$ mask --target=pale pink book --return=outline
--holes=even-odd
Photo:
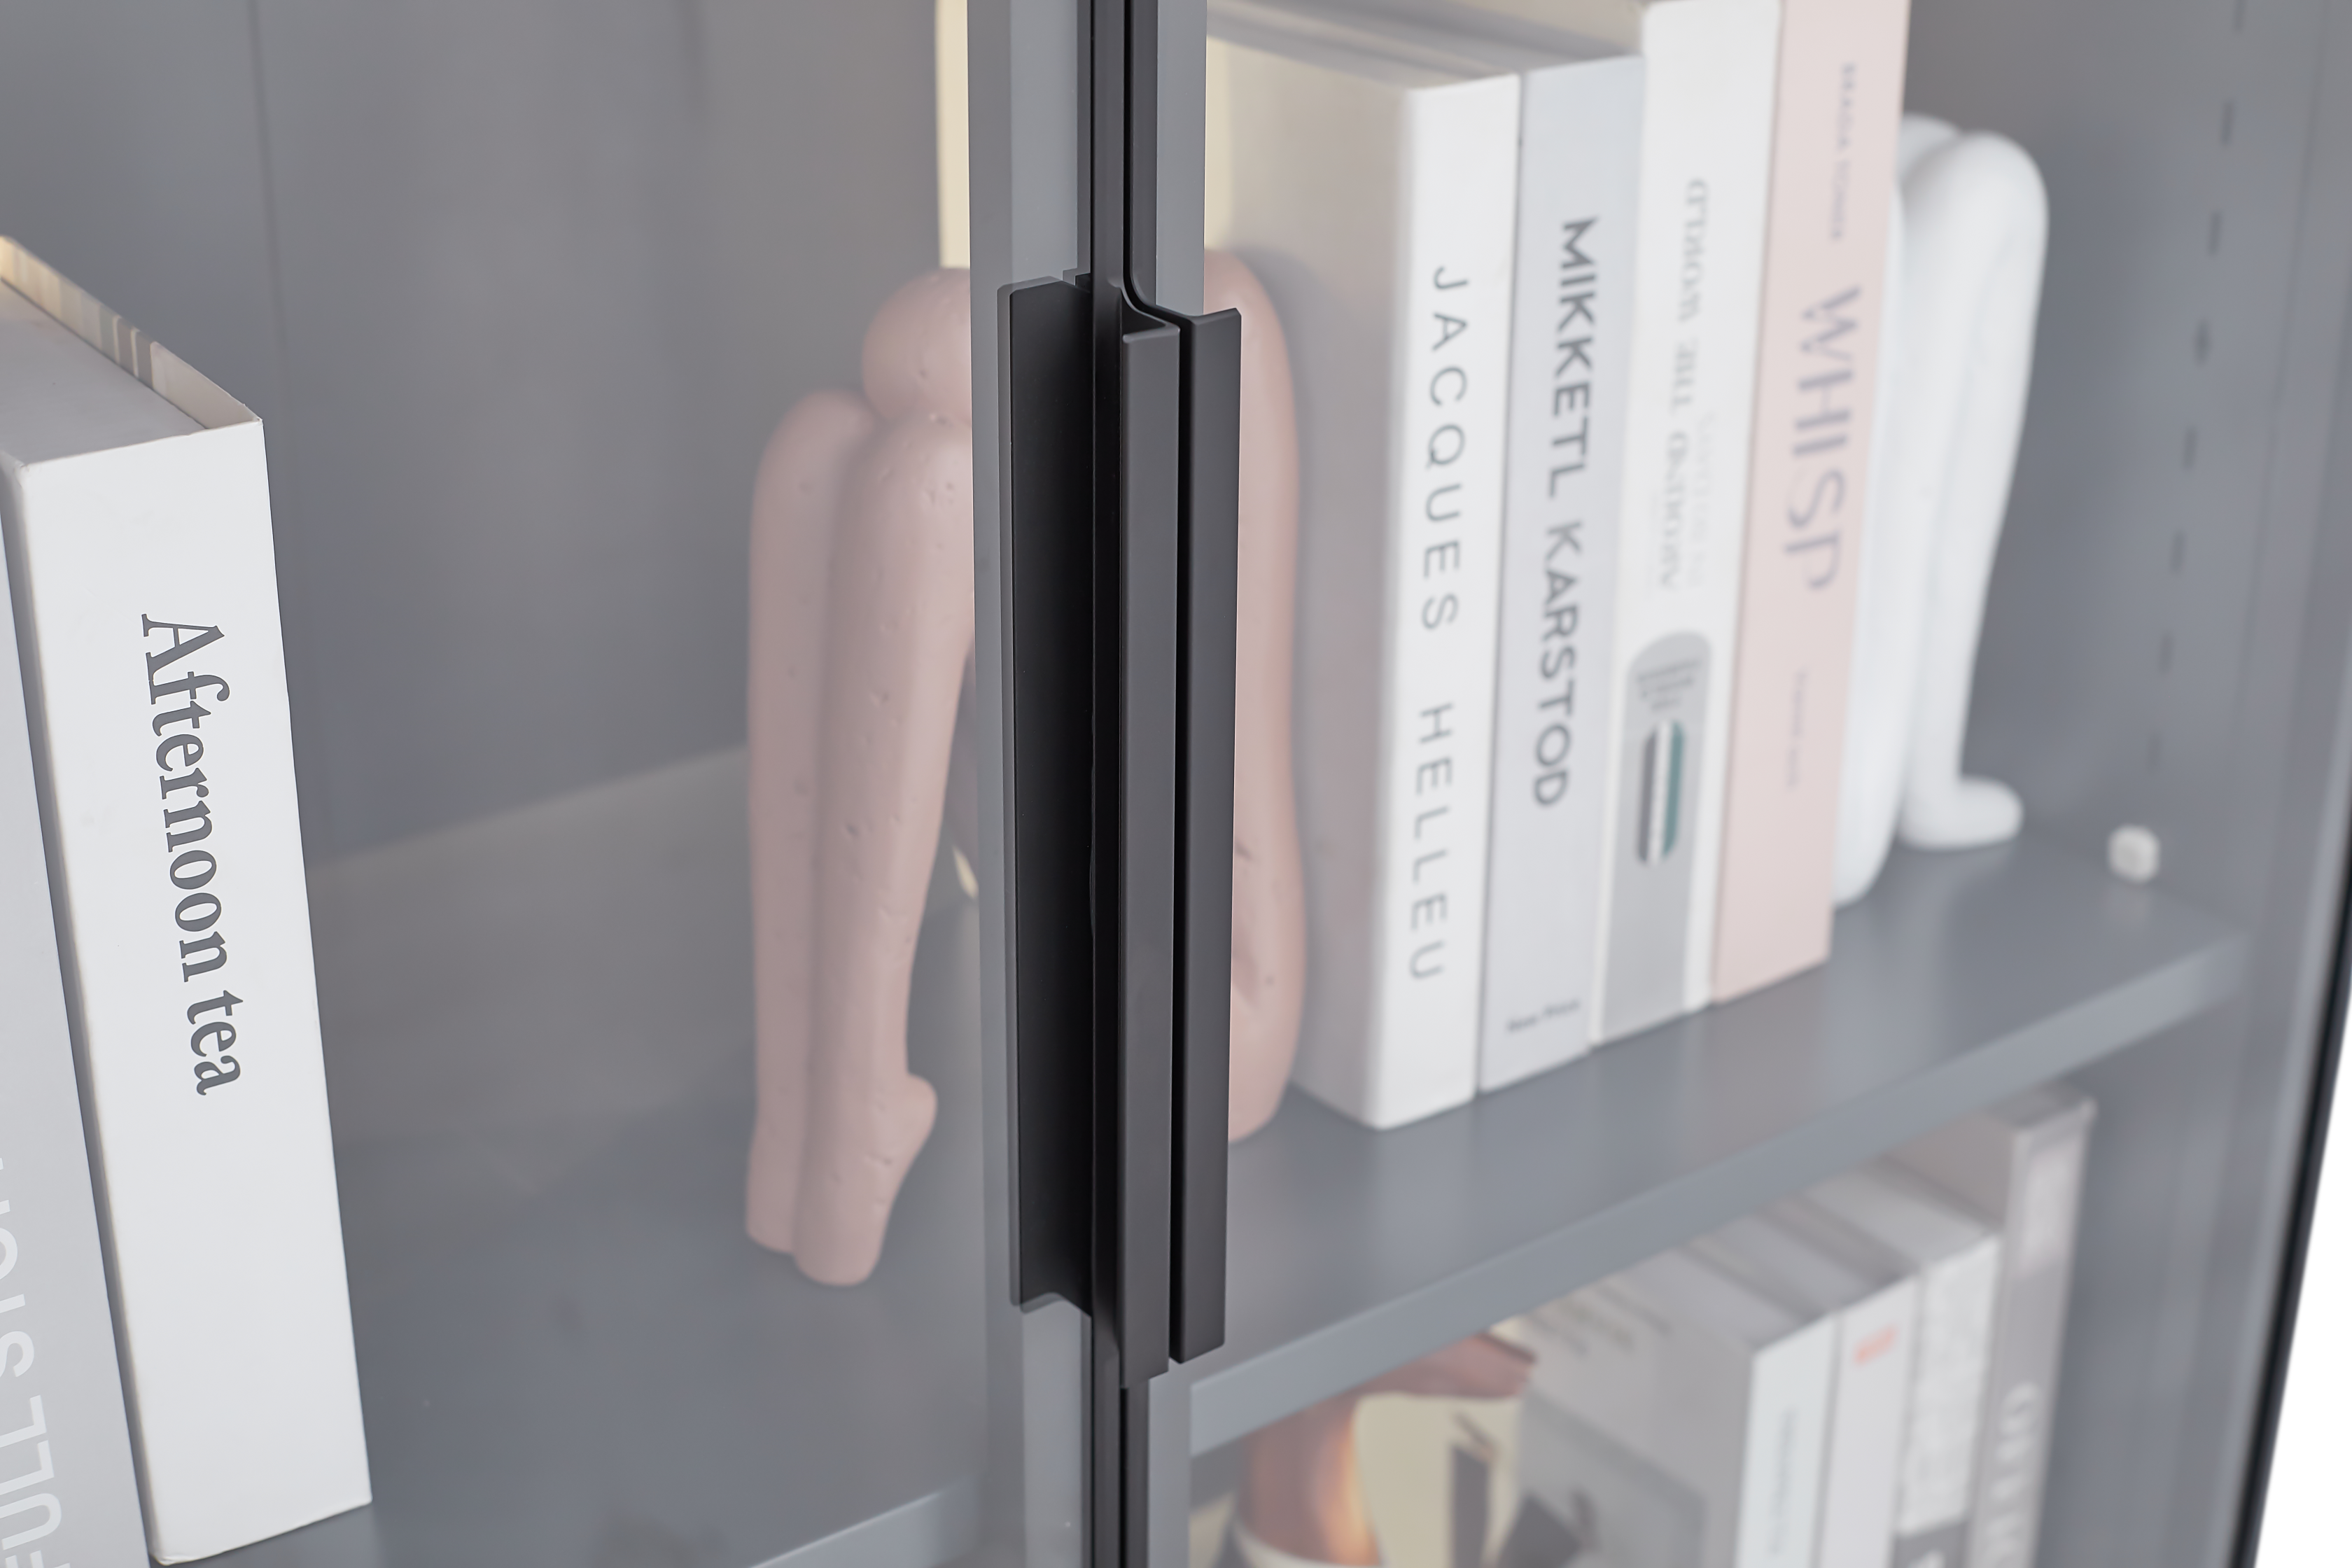
[[[1744,560],[1713,989],[1718,1001],[1759,988],[1826,959],[1830,952],[1834,844],[1849,661],[1877,372],[1883,289],[1907,36],[1908,0],[1784,0]]]

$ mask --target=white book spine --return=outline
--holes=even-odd
[[[1376,1127],[1398,1124],[1467,1100],[1475,1092],[1484,922],[1515,208],[1519,79],[1507,76],[1417,93],[1408,100],[1410,219],[1397,349],[1401,363],[1390,452],[1395,510],[1391,513],[1389,643],[1381,868],[1372,1085],[1364,1118]]]
[[[2001,1239],[1996,1233],[1923,1272],[1919,1351],[1906,1425],[1896,1509],[1895,1564],[1942,1563],[1947,1566],[1958,1563],[1970,1504],[1974,1462],[1992,1345],[1996,1299],[2000,1275]]]
[[[1496,1089],[1580,1056],[1593,1041],[1592,969],[1598,941],[1612,625],[1632,321],[1643,68],[1639,56],[1625,56],[1530,72],[1523,88],[1518,220],[1495,723],[1496,748],[1479,1087]]]
[[[5,1562],[80,1563],[85,1568],[131,1568],[146,1560],[55,933],[18,660],[4,574],[0,571],[0,973],[11,1000],[11,1026],[0,1035],[0,1551]]]
[[[43,802],[61,887],[61,925],[99,1154],[123,1368],[131,1394],[152,1552],[166,1563],[210,1555],[367,1502],[369,1491],[330,1134],[294,780],[262,428],[247,415],[214,429],[16,468],[8,541],[21,639],[45,731]]]
[[[1819,1320],[1759,1352],[1753,1361],[1747,1407],[1736,1533],[1735,1568],[1811,1568],[1822,1497],[1838,1325],[1834,1316]]]
[[[1833,1402],[1816,1562],[1819,1568],[1885,1568],[1893,1531],[1903,1434],[1915,1366],[1919,1296],[1918,1281],[1912,1277],[1881,1291],[1841,1313]]]
[[[1614,637],[1612,734],[1604,806],[1603,919],[1596,975],[1601,1039],[1619,1037],[1704,1005],[1709,999],[1758,334],[1780,15],[1778,0],[1668,0],[1645,6],[1641,26],[1645,82],[1634,319]]]
[[[1225,61],[1235,159],[1230,243],[1259,272],[1282,315],[1297,369],[1302,454],[1299,772],[1309,911],[1309,994],[1295,1079],[1347,1114],[1378,1128],[1404,1123],[1468,1100],[1476,1087],[1519,89],[1512,74],[1405,91],[1230,47]]]

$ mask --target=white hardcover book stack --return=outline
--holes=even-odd
[[[84,1568],[144,1568],[144,1546],[58,952],[13,620],[5,591],[0,591],[0,979],[11,998],[12,1026],[0,1033],[0,1562],[79,1563]],[[20,425],[25,384],[0,378],[0,448]]]
[[[1940,1130],[1896,1152],[1897,1160],[2002,1223],[2004,1245],[1982,1421],[1976,1449],[1967,1560],[1969,1568],[2032,1568],[2087,1146],[2095,1103],[2065,1084],[2052,1084]]]
[[[1670,1478],[1697,1499],[1701,1521],[1697,1568],[1811,1568],[1822,1497],[1839,1325],[1835,1317],[1791,1309],[1686,1249],[1670,1251],[1497,1328],[1538,1358],[1528,1402],[1530,1439],[1525,1464],[1568,1448],[1534,1442],[1538,1405],[1550,1405],[1608,1442],[1599,1451],[1621,1450]],[[1654,1485],[1619,1505],[1608,1480],[1641,1473],[1619,1462],[1566,1482],[1556,1476],[1530,1481],[1531,1493],[1581,1491],[1590,1500],[1599,1540],[1609,1541],[1608,1513],[1619,1506],[1656,1533],[1675,1514]]]
[[[1470,5],[1637,48],[1645,62],[1633,332],[1613,624],[1600,943],[1595,970],[1598,1039],[1613,1039],[1706,1005],[1709,1000],[1760,304],[1780,19],[1779,0],[1469,0]]]
[[[1786,1203],[1738,1220],[1691,1245],[1695,1252],[1801,1313],[1828,1315],[1836,1324],[1835,1359],[1816,1543],[1811,1560],[1817,1568],[1884,1568],[1892,1537],[1900,1453],[1914,1368],[1919,1294],[1917,1277],[1883,1253],[1816,1220],[1813,1213]]]
[[[1471,58],[1368,43],[1359,30],[1267,7],[1221,3],[1211,8],[1210,98],[1231,167],[1211,172],[1209,243],[1237,252],[1261,278],[1280,314],[1295,366],[1301,457],[1297,754],[1308,900],[1308,993],[1295,1079],[1344,1112],[1377,1128],[1398,1125],[1465,1101],[1475,1092],[1494,699],[1496,577],[1500,543],[1521,79]]]
[[[1591,970],[1596,937],[1609,631],[1628,366],[1643,61],[1614,45],[1550,33],[1541,44],[1471,26],[1223,0],[1212,9],[1210,241],[1237,249],[1268,283],[1299,364],[1303,466],[1301,773],[1314,948],[1300,1082],[1373,1126],[1409,1121],[1571,1058],[1591,1043]],[[1496,156],[1493,123],[1462,135],[1467,100],[1431,96],[1439,88],[1494,91],[1515,78],[1517,96],[1505,180],[1475,175],[1483,208],[1475,233],[1507,233],[1505,342],[1444,360],[1497,319],[1446,267],[1433,234],[1462,233],[1464,160]],[[1415,137],[1375,156],[1360,137],[1335,163],[1328,127],[1304,132],[1281,76],[1248,52],[1354,74],[1420,93]],[[1398,214],[1404,310],[1383,331],[1405,408],[1375,408],[1365,357],[1379,348],[1337,307],[1377,290],[1349,286],[1366,260],[1360,242],[1334,243],[1319,209],[1370,198]],[[1361,548],[1355,490],[1385,472],[1391,531],[1384,563]],[[1504,429],[1467,378],[1500,353],[1507,362]],[[1422,426],[1427,439],[1397,454],[1381,441]],[[1419,300],[1407,248],[1433,264]],[[1492,804],[1460,797],[1464,784],[1492,790]]]
[[[2002,1269],[2003,1238],[1991,1226],[1909,1172],[1884,1160],[1832,1178],[1791,1203],[1794,1207],[1811,1206],[1863,1236],[1916,1274],[1920,1291],[1916,1352],[1901,1450],[1891,1568],[1939,1563],[1948,1568],[1963,1561],[1979,1434],[1991,1352],[1996,1299]]]
[[[152,1553],[166,1563],[211,1555],[367,1502],[369,1492],[328,1119],[291,752],[262,431],[248,410],[16,246],[0,241],[0,503],[67,990],[95,1145],[122,1368],[129,1387]]]
[[[1610,663],[1633,325],[1634,250],[1643,65],[1638,55],[1618,54],[1527,71],[1524,79],[1496,705],[1494,784],[1479,1088],[1496,1089],[1582,1055],[1596,1037],[1592,972],[1600,937],[1603,791],[1612,686]]]

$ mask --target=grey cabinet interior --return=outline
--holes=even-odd
[[[2352,399],[2342,398],[2352,277],[2352,4],[2345,0],[1915,0],[1912,106],[2021,141],[2048,179],[2053,220],[2032,408],[1979,665],[1969,763],[2022,792],[2028,837],[1986,859],[1905,863],[1843,926],[1832,969],[1382,1142],[1297,1103],[1234,1158],[1234,1344],[1155,1389],[1161,1528],[1181,1533],[1188,1455],[1619,1264],[2047,1073],[2069,1072],[2101,1101],[2057,1426],[2045,1562],[2218,1565],[2231,1551],[2342,887],[2352,741]],[[931,0],[0,0],[0,226],[249,401],[268,418],[302,779],[330,1021],[367,983],[332,964],[365,931],[362,891],[426,842],[347,856],[735,746],[742,738],[742,555],[752,467],[774,419],[806,390],[850,382],[872,304],[934,257]],[[444,1131],[447,1157],[656,1159],[658,1135],[711,1146],[744,1082],[746,960],[715,932],[711,974],[679,970],[694,1077],[674,1094],[621,1073],[553,1131],[478,1122]],[[1066,148],[1069,105],[1011,92],[1051,4],[974,1],[975,110],[1003,117],[974,147],[976,189],[1013,192],[1012,234],[980,221],[982,264],[1031,276],[1068,245],[1068,170],[1010,169],[1004,148]],[[829,1533],[836,1505],[895,1521],[858,1561],[933,1562],[969,1544],[984,1390],[971,1362],[943,1351],[937,1441],[865,1490],[820,1488],[800,1518]],[[387,1278],[415,1231],[371,1211],[371,1170],[437,1154],[357,1103],[337,1107],[358,1291]],[[576,1505],[560,1487],[499,1517],[551,1561],[665,1562],[671,1537],[526,1529]],[[1613,1091],[1646,1137],[1546,1162],[1533,1147]],[[1766,1111],[1712,1121],[1688,1063],[1780,1075]],[[2099,869],[2108,832],[2151,826],[2166,855],[2155,890],[2125,889]],[[412,1562],[390,1521],[254,1562]],[[432,1325],[366,1334],[362,1364],[430,1363]],[[530,1011],[554,994],[544,968],[520,963],[497,1006]],[[462,1026],[440,1015],[344,1041],[389,1050]],[[721,834],[703,903],[729,919],[742,907]],[[1435,1193],[1484,1206],[1453,1235],[1414,1207]],[[940,1300],[982,1292],[978,1251],[954,1256]],[[528,1372],[487,1357],[478,1370],[526,1411]],[[802,1493],[746,1501],[741,1547]],[[402,1415],[371,1416],[386,1492]],[[971,1133],[994,1109],[977,1079],[957,1092]],[[681,1531],[698,1494],[684,1487],[653,1524]],[[743,1333],[787,1332],[801,1307],[786,1300]],[[769,1556],[816,1540],[794,1523],[763,1538]],[[982,1159],[977,1132],[928,1160]]]
[[[806,392],[856,382],[864,324],[892,287],[936,261],[934,94],[929,0],[836,5],[745,0],[203,0],[160,14],[131,0],[12,0],[0,10],[0,96],[5,96],[0,226],[245,398],[268,422],[307,841],[316,860],[740,742],[743,731],[744,549],[752,471],[775,421]]]
[[[2352,9],[2313,3],[1956,5],[1927,0],[1916,11],[1911,98],[1924,109],[2014,135],[2042,161],[2053,194],[2053,243],[2030,422],[1979,667],[1971,763],[2020,786],[2032,821],[2089,853],[2121,822],[2150,824],[2168,846],[2167,886],[2245,931],[2253,944],[2245,991],[2221,1010],[2083,1074],[2106,1118],[2094,1147],[2043,1551],[2053,1562],[2217,1563],[2232,1548],[2261,1364],[2341,886],[2345,819],[2347,535],[2352,532],[2352,439],[2340,391],[2352,236]]]

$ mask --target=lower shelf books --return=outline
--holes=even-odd
[[[1344,1561],[1407,1568],[2032,1568],[2092,1102],[2065,1086],[2048,1086],[1971,1117],[1257,1432],[1244,1442],[1238,1486],[1208,1485],[1194,1515],[1193,1568],[1283,1568]]]
[[[1898,1151],[1897,1160],[2001,1222],[2005,1247],[1971,1488],[1969,1568],[2031,1568],[2037,1536],[2053,1410],[2070,1284],[2084,1165],[2095,1104],[2064,1085],[2036,1089],[1985,1114],[1965,1119]]]
[[[1848,1173],[1813,1189],[1801,1202],[1866,1238],[1916,1274],[1922,1292],[1919,1342],[1903,1433],[1895,1491],[1894,1568],[1953,1563],[1963,1552],[1976,1432],[1980,1419],[2001,1256],[2001,1237],[1990,1225],[1899,1170],[1882,1164]]]
[[[1838,1337],[1837,1315],[1794,1308],[1730,1273],[1694,1247],[1671,1250],[1506,1325],[1505,1333],[1534,1352],[1537,1365],[1529,1396],[1606,1436],[1696,1496],[1701,1514],[1695,1568],[1808,1568],[1819,1522]],[[1580,1484],[1590,1498],[1603,1539],[1622,1504],[1597,1474],[1543,1478],[1549,1485]],[[1656,1488],[1644,1485],[1638,1507],[1646,1508]],[[1642,1568],[1673,1568],[1669,1559]]]
[[[1738,1221],[1692,1246],[1704,1258],[1807,1315],[1826,1318],[1835,1333],[1829,1384],[1829,1425],[1821,1462],[1822,1478],[1814,1562],[1822,1568],[1884,1568],[1893,1529],[1898,1461],[1915,1365],[1920,1289],[1918,1279],[1896,1260],[1862,1246],[1832,1226],[1813,1224],[1797,1204],[1782,1204]]]

